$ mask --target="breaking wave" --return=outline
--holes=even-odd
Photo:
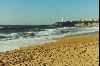
[[[56,35],[68,34],[72,34],[75,33],[73,34],[82,33],[92,32],[99,31],[99,28],[97,27],[64,27],[62,28],[49,29],[45,29],[41,31],[32,31],[24,32],[10,33],[4,34],[6,33],[0,33],[0,40],[5,40],[3,39],[7,40],[14,39],[26,38],[30,37],[34,37],[41,36],[39,37],[43,36],[47,36]]]
[[[62,28],[58,28],[50,29],[46,29],[46,28],[39,31],[37,28],[38,31],[35,30],[35,31],[31,29],[31,31],[17,32],[3,33],[1,31],[0,36],[0,48],[1,46],[0,51],[4,51],[2,52],[12,50],[20,47],[32,45],[42,44],[51,42],[55,42],[56,41],[51,39],[56,38],[67,36],[73,35],[80,34],[88,33],[95,32],[99,31],[99,27],[64,27]]]

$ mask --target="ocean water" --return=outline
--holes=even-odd
[[[35,46],[33,45],[38,45],[51,42],[55,42],[57,41],[51,39],[56,38],[67,36],[79,34],[81,34],[95,32],[99,31],[99,27],[63,27],[57,28],[59,27],[53,28],[52,27],[45,25],[34,25],[36,26],[28,25],[1,25],[0,28],[0,52],[5,52],[11,50],[18,49],[19,47],[23,47],[32,45]]]

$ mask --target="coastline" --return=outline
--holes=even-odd
[[[23,32],[20,36],[20,33],[10,33],[8,36],[10,36],[7,38],[3,38],[0,42],[0,48],[1,46],[0,51],[0,52],[4,52],[16,49],[20,49],[18,48],[23,47],[32,46],[39,45],[47,43],[55,42],[57,40],[52,40],[55,38],[59,38],[67,36],[68,37],[69,35],[69,37],[82,34],[87,33],[85,34],[94,32],[99,31],[98,28],[99,27],[80,27],[82,28],[78,27],[62,27],[64,28],[50,29],[46,29],[46,31],[40,31],[37,33],[32,32],[28,32],[28,36],[27,35],[26,33],[27,38],[26,36],[25,38],[24,35],[24,34]],[[29,36],[30,35],[32,34],[35,34],[35,36]],[[5,33],[3,36],[3,37],[7,36]],[[17,36],[19,36],[19,40],[18,37]],[[10,37],[11,37],[13,38],[9,38]],[[15,38],[14,40],[12,39]]]
[[[64,36],[66,37],[54,38],[53,40],[58,40],[56,42],[46,43],[45,44],[42,44],[40,46],[46,46],[47,45],[48,46],[50,44],[50,45],[53,44],[53,47],[54,45],[57,46],[57,43],[61,44],[59,42],[62,42],[66,40],[68,41],[72,41],[71,43],[69,43],[67,42],[67,43],[65,42],[65,43],[63,43],[60,45],[65,44],[66,45],[66,44],[70,44],[76,42],[77,41],[81,42],[81,41],[78,40],[77,39],[79,39],[82,40],[83,39],[83,41],[82,42],[88,42],[89,40],[85,40],[83,39],[86,36],[87,37],[88,36],[88,39],[91,37],[91,38],[95,38],[95,39],[90,39],[90,41],[93,40],[97,39],[97,41],[99,41],[99,32],[97,31],[97,32],[92,32],[93,33],[77,34],[77,35]],[[77,40],[76,41],[73,41],[71,39]],[[75,39],[76,37],[77,39]],[[38,44],[37,46],[39,46]],[[81,38],[82,38],[82,39]]]
[[[74,66],[72,65],[79,66],[92,66],[90,65],[98,66],[99,62],[98,61],[99,57],[98,59],[99,53],[99,32],[93,32],[95,33],[82,34],[78,35],[68,36],[60,38],[56,38],[53,40],[57,40],[56,42],[46,43],[41,45],[33,46],[26,47],[22,47],[19,49],[17,49],[5,52],[0,52],[0,65],[12,66],[30,65],[37,66],[43,65],[44,66],[63,66],[61,65],[68,66]],[[10,59],[7,59],[8,58]],[[18,59],[15,59],[16,58]],[[13,60],[15,61],[12,61]]]

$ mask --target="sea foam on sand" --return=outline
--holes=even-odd
[[[48,43],[49,44],[45,44],[37,46],[32,46],[21,48],[13,51],[5,52],[7,53],[1,52],[0,55],[0,66],[99,66],[99,45],[98,32],[85,35],[87,34],[82,35],[78,35],[71,37],[66,38],[66,37],[56,39],[59,41]]]
[[[43,37],[39,38],[26,38],[28,39],[24,38],[14,40],[2,41],[0,41],[0,52],[5,52],[10,50],[17,49],[20,47],[23,47],[33,45],[37,45],[51,42],[54,42],[54,40],[50,39],[47,38],[47,39]]]
[[[20,38],[20,39],[15,39],[15,40],[6,40],[6,41],[0,41],[0,52],[6,52],[6,51],[14,50],[14,49],[17,49],[21,47],[26,47],[26,46],[30,46],[33,45],[34,46],[34,45],[45,44],[45,43],[55,42],[56,40],[52,40],[53,38],[60,38],[60,37],[64,37],[64,36],[77,35],[77,34],[92,33],[93,32],[99,31],[99,28],[98,27],[90,27],[90,28],[87,27],[87,28],[85,28],[86,29],[88,30],[78,31],[78,32],[74,32],[73,33],[71,32],[71,33],[64,33],[64,34],[59,34],[60,32],[58,33],[58,35],[49,35],[52,34],[52,33],[55,34],[58,31],[56,30],[55,29],[53,30],[53,29],[47,29],[47,32],[45,31],[44,32],[43,31],[37,34],[40,34],[40,35],[43,34],[43,33],[46,34],[46,36],[45,35],[44,36],[40,36],[40,37],[29,38],[29,37],[28,38]],[[59,30],[66,30],[66,28],[58,28]],[[53,32],[54,30],[55,32]],[[47,34],[49,34],[48,36]],[[83,28],[84,29],[84,28]]]

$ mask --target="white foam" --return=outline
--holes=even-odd
[[[35,35],[43,36],[50,35],[57,35],[62,33],[58,30],[54,29],[45,29],[45,31],[41,31]]]
[[[49,38],[44,36],[45,37],[40,37],[30,38],[24,39],[26,38],[22,38],[14,40],[2,41],[0,41],[0,52],[4,52],[15,49],[20,48],[18,47],[23,47],[32,45],[34,45],[32,46],[37,45],[46,43],[53,42],[55,41]]]
[[[56,41],[51,39],[53,38],[57,38],[71,35],[81,34],[93,32],[99,31],[99,27],[87,27],[81,28],[77,27],[77,29],[76,28],[76,27],[71,28],[69,27],[64,27],[64,28],[50,29],[46,29],[46,31],[41,31],[38,33],[36,34],[40,37],[36,37],[30,38],[31,37],[26,38],[22,38],[13,40],[1,41],[0,42],[0,52],[4,52],[12,50],[17,49],[20,47],[24,47],[32,45],[34,45],[32,46],[46,43],[54,42]],[[79,30],[75,32],[62,33],[62,31],[67,31],[69,29],[73,29]]]

